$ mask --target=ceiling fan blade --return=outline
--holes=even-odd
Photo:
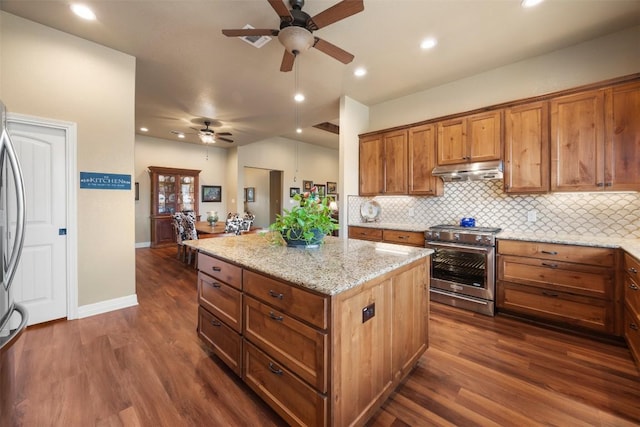
[[[228,143],[233,143],[234,141],[230,139],[221,137],[217,137],[216,140],[220,140]]]
[[[233,134],[229,132],[219,132],[221,133],[216,133],[216,135],[219,135],[230,136]]]
[[[360,12],[364,10],[364,4],[363,0],[344,0],[329,8],[309,19],[307,23],[307,28],[312,31],[319,29]]]
[[[280,30],[268,29],[227,29],[222,31],[223,34],[229,37],[256,36],[272,36],[276,37]]]
[[[280,71],[284,72],[288,72],[292,70],[295,59],[295,55],[294,55],[285,49],[281,65]]]
[[[267,0],[271,6],[282,20],[293,21],[293,18],[289,10],[282,0]]]
[[[344,64],[348,64],[354,59],[354,55],[322,39],[315,37],[316,42],[313,47],[334,58]]]

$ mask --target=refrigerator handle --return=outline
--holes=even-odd
[[[21,168],[17,156],[6,129],[3,129],[1,137],[1,146],[6,152],[10,165],[16,188],[17,202],[16,233],[11,254],[3,280],[4,288],[8,289],[16,272],[17,267],[23,247],[25,231],[25,196],[24,183]]]

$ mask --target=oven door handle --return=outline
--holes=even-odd
[[[433,242],[427,241],[425,247],[433,249],[443,248],[458,249],[462,250],[466,252],[482,253],[486,253],[495,248],[488,246],[483,246],[463,245],[452,243],[437,242]]]

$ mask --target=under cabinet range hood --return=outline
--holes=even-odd
[[[503,179],[503,166],[502,161],[488,161],[486,162],[479,162],[462,164],[439,166],[435,167],[432,172],[432,175],[442,178],[444,182],[458,181],[481,180],[488,180]]]

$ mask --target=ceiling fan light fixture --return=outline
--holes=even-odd
[[[202,143],[208,144],[215,143],[215,140],[213,135],[211,134],[205,133],[201,133],[198,135]]]
[[[314,38],[311,32],[305,28],[294,26],[289,26],[280,30],[278,34],[278,38],[280,42],[285,48],[286,50],[294,55],[297,55],[307,50],[313,46],[314,42]]]

